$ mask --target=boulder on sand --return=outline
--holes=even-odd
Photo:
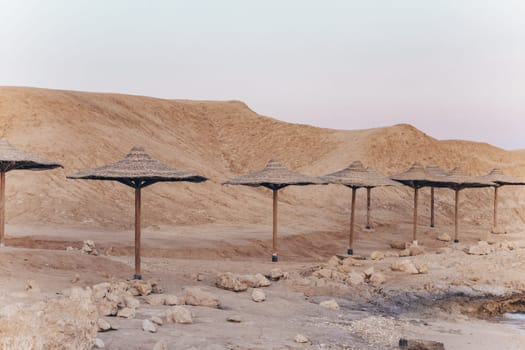
[[[418,274],[419,272],[415,265],[413,264],[411,260],[406,259],[402,259],[404,260],[394,262],[390,267],[392,271],[396,271],[403,272],[411,274]]]
[[[204,291],[199,288],[195,287],[188,287],[183,290],[183,299],[186,305],[200,306],[213,307],[218,307],[220,303],[219,298],[215,295],[211,293]]]
[[[167,322],[177,323],[182,324],[189,324],[193,323],[193,320],[191,312],[186,308],[182,306],[174,306],[165,312]]]
[[[471,255],[487,255],[491,253],[492,249],[489,244],[485,241],[479,241],[477,245],[472,246],[468,248],[467,253]]]
[[[219,274],[216,280],[216,286],[223,289],[232,291],[237,292],[244,291],[248,289],[248,284],[241,281],[235,274],[228,272],[226,273]]]

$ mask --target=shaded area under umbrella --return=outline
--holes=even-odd
[[[458,231],[458,221],[459,199],[459,194],[461,190],[468,188],[477,188],[490,187],[495,185],[495,183],[486,180],[479,177],[468,176],[463,173],[460,168],[456,168],[452,170],[448,176],[442,178],[441,181],[437,187],[445,187],[454,190],[455,194],[454,226],[454,242],[457,243],[459,242]]]
[[[512,185],[525,185],[525,181],[504,174],[502,170],[495,168],[486,175],[480,177],[481,179],[495,183],[494,184],[494,194],[493,215],[493,219],[492,232],[496,232],[497,226],[497,220],[498,198],[498,189],[503,186]]]
[[[4,239],[5,233],[5,193],[6,173],[13,170],[33,170],[31,171],[48,170],[63,167],[61,164],[42,158],[34,156],[30,154],[19,150],[15,148],[5,139],[0,139],[0,248],[5,245]]]
[[[367,167],[366,170],[369,176],[369,181],[365,187],[367,191],[367,205],[366,224],[365,229],[372,229],[373,227],[371,223],[371,192],[372,188],[386,186],[399,186],[403,184],[392,180],[388,177],[376,171],[372,167]]]
[[[425,169],[430,175],[438,177],[444,177],[450,175],[445,170],[441,169],[438,165],[432,164],[431,165],[427,165]],[[430,192],[431,196],[430,203],[430,227],[435,227],[435,187],[431,187],[431,191]]]
[[[98,180],[115,181],[122,183],[135,189],[135,272],[134,279],[141,279],[141,189],[158,182],[174,182],[183,181],[196,183],[206,181],[205,177],[183,170],[171,167],[152,158],[146,152],[144,148],[139,146],[134,146],[124,159],[101,167],[80,172],[67,176],[68,179]]]
[[[367,188],[367,228],[370,228],[370,193],[372,188],[380,186],[391,186],[400,185],[399,183],[392,180],[387,177],[380,174],[371,168],[365,168],[360,161],[355,161],[347,167],[334,173],[331,173],[323,176],[327,183],[334,184],[340,184],[352,189],[352,194],[350,216],[350,223],[349,242],[347,252],[348,255],[353,255],[354,226],[355,218],[355,212],[356,192],[358,188]]]
[[[413,233],[412,237],[413,243],[417,244],[417,225],[418,203],[418,197],[419,189],[423,187],[447,187],[441,182],[441,178],[427,172],[423,166],[420,163],[416,162],[405,172],[390,177],[390,178],[414,189],[414,203],[413,226]]]
[[[278,191],[288,186],[300,186],[318,184],[326,184],[320,178],[307,176],[290,170],[281,165],[279,161],[272,159],[267,164],[264,169],[256,172],[243,175],[226,181],[222,184],[229,185],[241,185],[255,187],[263,186],[273,191],[273,230],[272,259],[273,263],[278,261],[277,242],[278,210]]]

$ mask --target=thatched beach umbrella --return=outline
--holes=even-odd
[[[370,228],[370,191],[373,187],[399,185],[399,183],[381,175],[369,167],[366,170],[360,161],[355,161],[347,167],[339,171],[325,175],[323,178],[329,183],[334,184],[341,184],[352,189],[352,193],[350,219],[350,223],[349,242],[347,252],[348,256],[353,254],[354,227],[356,192],[358,188],[367,188],[367,228]]]
[[[58,163],[42,158],[36,157],[32,155],[16,149],[5,139],[0,139],[0,248],[5,245],[4,239],[5,215],[5,191],[6,173],[13,170],[47,170],[62,167],[62,165]]]
[[[140,254],[141,246],[141,189],[157,182],[171,182],[184,181],[196,183],[206,181],[205,177],[183,170],[170,167],[152,158],[146,152],[143,147],[135,146],[125,158],[117,162],[113,163],[97,168],[76,173],[66,178],[73,179],[100,180],[117,181],[135,189],[135,272],[134,279],[141,279],[141,258]]]
[[[413,229],[413,242],[417,244],[417,223],[418,201],[418,193],[420,188],[425,187],[440,187],[439,178],[428,173],[425,169],[421,164],[416,162],[405,172],[397,175],[391,176],[390,178],[414,189],[414,206]]]
[[[223,183],[227,185],[240,185],[256,187],[263,186],[273,191],[273,240],[272,261],[277,263],[278,259],[277,246],[278,196],[278,192],[279,190],[292,185],[299,186],[317,184],[326,184],[321,179],[304,175],[289,170],[282,166],[279,161],[271,159],[267,164],[265,168],[260,171],[240,176],[229,180]]]
[[[477,188],[490,187],[495,185],[495,183],[486,180],[479,177],[468,176],[463,173],[458,167],[452,170],[448,176],[442,178],[442,180],[437,187],[446,187],[451,189],[455,191],[455,201],[454,224],[454,242],[457,243],[459,242],[458,235],[458,219],[459,197],[459,192],[464,189],[469,188]]]
[[[492,231],[496,233],[497,223],[497,215],[498,191],[499,187],[510,185],[525,185],[525,181],[506,175],[499,169],[496,168],[486,175],[481,177],[483,179],[494,183],[494,195],[493,218],[493,226]]]
[[[438,165],[432,164],[427,166],[426,167],[426,171],[430,174],[434,176],[441,177],[447,176],[448,174],[445,170],[441,169]],[[431,194],[430,215],[430,227],[435,227],[435,209],[434,211],[435,205],[435,187],[431,187]]]

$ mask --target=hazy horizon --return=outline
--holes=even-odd
[[[13,2],[0,0],[0,38],[3,50],[0,56],[0,85],[27,86],[57,89],[135,94],[174,99],[241,100],[258,113],[286,121],[339,129],[360,129],[407,123],[438,139],[462,139],[489,143],[508,149],[525,149],[525,64],[525,3],[518,1],[444,1],[428,3],[414,0],[386,1],[280,1],[246,2],[239,0],[185,2],[181,1],[92,1],[85,3],[69,2],[62,0]]]

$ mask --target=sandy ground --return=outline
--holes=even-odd
[[[325,233],[321,240],[337,242],[320,244],[315,232],[285,234],[293,229],[284,229],[283,240],[283,252],[280,263],[269,263],[268,246],[270,241],[255,236],[267,234],[263,227],[209,226],[162,228],[145,232],[143,245],[146,253],[143,262],[143,278],[158,280],[167,293],[178,295],[186,286],[198,286],[217,295],[221,303],[220,309],[189,306],[195,317],[192,325],[165,324],[154,335],[141,330],[141,320],[163,313],[165,306],[152,306],[142,302],[135,319],[107,318],[120,326],[120,330],[99,334],[108,349],[152,349],[157,341],[165,339],[171,349],[392,349],[401,337],[441,341],[449,349],[522,349],[525,341],[525,334],[507,325],[480,319],[465,313],[469,303],[449,304],[444,302],[465,295],[473,299],[524,293],[525,245],[520,234],[489,235],[494,242],[513,241],[519,248],[512,251],[497,251],[485,256],[469,256],[462,250],[478,241],[473,229],[459,245],[436,241],[437,229],[422,236],[421,244],[426,248],[426,254],[409,258],[415,262],[422,261],[429,265],[429,274],[411,275],[390,271],[389,266],[399,258],[396,250],[387,248],[390,237],[381,233],[381,228],[360,234],[356,249],[360,255],[367,256],[377,247],[388,256],[381,261],[363,260],[363,265],[355,268],[358,273],[372,266],[386,275],[386,282],[378,286],[365,285],[343,288],[328,286],[313,288],[300,282],[335,252],[345,250],[344,232]],[[4,281],[0,286],[0,305],[31,301],[54,296],[72,285],[89,286],[99,282],[131,278],[133,268],[129,232],[84,231],[77,229],[43,229],[36,235],[28,237],[29,227],[9,226],[9,241],[18,247],[3,248],[0,255],[0,269]],[[264,289],[268,299],[262,303],[252,302],[250,291],[237,293],[215,288],[215,279],[218,273],[267,273],[275,266],[290,274],[288,279],[279,281]],[[77,251],[65,251],[65,247],[78,245],[86,237],[93,239],[101,251],[99,256],[84,255]],[[291,252],[299,245],[304,250],[317,245],[316,254],[299,259]],[[322,308],[319,303],[334,297],[342,308],[335,311]],[[41,292],[26,292],[25,287],[28,280],[35,280]],[[294,343],[296,334],[305,334],[312,342],[308,345]],[[225,320],[232,315],[241,316],[242,323],[230,323]],[[223,241],[226,234],[237,238],[225,245]],[[110,248],[120,254],[106,255],[103,250]],[[72,283],[77,274],[81,280]]]

